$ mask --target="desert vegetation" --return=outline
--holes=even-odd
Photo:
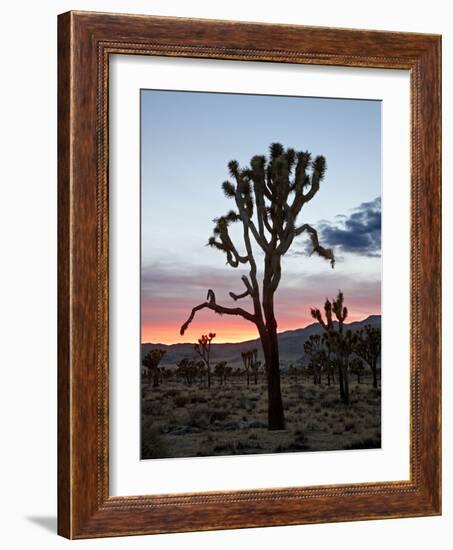
[[[267,365],[259,360],[259,350],[253,347],[241,353],[241,367],[234,368],[225,361],[216,362],[209,376],[213,335],[201,336],[193,350],[193,356],[182,359],[174,366],[159,367],[158,361],[164,356],[166,350],[152,349],[145,354],[143,360],[144,374],[142,378],[142,458],[153,458],[351,449],[380,447],[381,394],[378,384],[379,356],[366,362],[362,359],[364,348],[376,349],[376,340],[380,340],[380,330],[367,324],[354,331],[344,324],[348,314],[343,295],[340,291],[334,300],[326,300],[323,314],[313,307],[312,314],[322,327],[322,334],[310,334],[303,347],[304,355],[281,371],[281,387],[286,423],[285,430],[269,430],[268,419]],[[150,384],[157,378],[159,383]]]

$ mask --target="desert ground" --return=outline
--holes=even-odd
[[[272,431],[267,430],[267,391],[265,381],[262,376],[256,385],[252,382],[248,386],[244,376],[230,377],[222,386],[214,377],[210,390],[195,383],[189,387],[175,377],[165,381],[158,387],[153,388],[145,378],[142,382],[142,459],[212,456],[379,448],[381,444],[381,390],[372,388],[370,371],[358,383],[356,377],[350,376],[350,405],[346,405],[340,401],[338,384],[314,384],[311,376],[283,372],[281,379],[286,421],[286,430]]]

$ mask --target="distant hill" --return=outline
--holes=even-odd
[[[280,361],[282,366],[286,367],[299,360],[304,356],[304,344],[309,337],[313,334],[320,334],[324,331],[318,323],[314,323],[304,328],[286,331],[278,334],[279,343]],[[232,366],[242,366],[241,352],[256,348],[258,348],[262,360],[262,353],[260,340],[258,339],[236,343],[226,343],[212,344],[211,353],[211,358],[212,362],[227,361]],[[169,345],[156,343],[145,343],[141,345],[142,355],[145,355],[150,349],[155,348],[165,349],[167,352],[161,362],[161,366],[173,366],[183,358],[199,357],[194,350],[194,343],[185,343]],[[381,327],[381,315],[372,315],[361,321],[345,324],[346,329],[358,330],[366,325],[370,325],[374,327]]]

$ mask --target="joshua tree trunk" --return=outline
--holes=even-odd
[[[339,385],[340,393],[340,397],[343,402],[345,400],[345,396],[344,383],[342,366],[339,362],[338,369]]]
[[[373,361],[371,367],[372,367],[373,381],[373,387],[376,388],[378,387],[377,374],[377,366],[376,362]]]
[[[261,339],[264,355],[267,374],[268,404],[268,428],[271,430],[280,430],[285,428],[285,421],[281,391],[279,355],[277,331],[275,322],[275,327],[272,331],[267,330],[261,334]]]
[[[158,367],[156,367],[154,368],[153,377],[153,386],[154,388],[159,387],[159,371]]]
[[[343,399],[345,404],[349,405],[350,401],[349,394],[349,382],[348,369],[348,365],[346,361],[344,364],[343,362],[343,372],[344,392],[344,399]]]

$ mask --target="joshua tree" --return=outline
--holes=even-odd
[[[268,390],[268,429],[283,429],[285,425],[284,412],[281,394],[279,354],[277,334],[277,322],[274,309],[274,298],[281,279],[281,260],[291,246],[295,238],[304,233],[310,235],[313,251],[334,264],[334,256],[332,250],[321,247],[315,228],[305,223],[301,224],[297,219],[304,205],[313,199],[318,191],[326,169],[325,157],[319,156],[312,161],[310,153],[286,149],[279,143],[273,143],[270,147],[270,156],[253,156],[249,167],[240,168],[237,161],[230,161],[228,168],[233,182],[225,181],[222,186],[225,195],[234,200],[235,209],[214,220],[214,231],[207,244],[221,251],[226,255],[227,264],[234,268],[248,264],[250,274],[241,276],[246,290],[238,294],[230,292],[230,297],[235,301],[249,297],[253,305],[252,311],[239,307],[228,307],[218,304],[213,290],[209,289],[206,301],[194,307],[188,319],[182,326],[180,332],[184,333],[198,311],[207,308],[218,314],[240,316],[255,325],[260,337],[264,355]],[[239,251],[230,236],[230,226],[238,222],[242,223],[244,252]],[[263,277],[261,289],[258,283],[258,269],[252,242],[263,252]]]
[[[262,362],[257,360],[258,349],[253,349],[242,353],[241,354],[247,378],[247,385],[251,384],[250,383],[250,377],[253,373],[254,382],[255,386],[258,382],[258,374]]]
[[[363,362],[360,358],[356,357],[351,360],[350,365],[351,373],[355,374],[357,377],[357,381],[360,385],[361,383],[361,379],[364,373],[364,366]]]
[[[211,344],[216,335],[215,333],[210,333],[207,335],[202,335],[198,340],[197,344],[195,344],[194,349],[200,356],[203,361],[205,365],[207,374],[208,388],[212,387],[211,386],[211,377],[210,362]]]
[[[148,369],[148,373],[149,381],[153,380],[153,387],[159,387],[159,364],[166,352],[166,350],[156,348],[149,351],[144,357],[142,361],[143,366],[144,366]]]
[[[206,372],[206,367],[204,361],[200,360],[195,363],[195,369],[196,373],[198,376],[199,382],[201,387],[204,387],[206,383],[206,377],[207,379]]]
[[[358,338],[354,352],[369,364],[371,368],[373,376],[373,387],[377,389],[377,365],[381,352],[381,333],[380,329],[371,327],[371,325],[367,325],[362,329],[357,332]]]
[[[228,377],[232,374],[233,370],[232,367],[228,366],[227,361],[223,361],[218,363],[217,363],[214,368],[214,372],[218,377],[220,386],[226,383]]]
[[[309,363],[313,374],[313,380],[314,384],[320,384],[321,382],[322,371],[325,363],[326,363],[326,354],[323,346],[323,342],[321,336],[316,334],[310,336],[308,340],[304,344],[304,352],[308,355],[309,359]]]
[[[330,387],[331,381],[335,384],[335,357],[332,356],[334,351],[331,340],[329,337],[328,333],[325,332],[322,336],[323,343],[325,347],[326,352],[325,353],[325,358],[326,362],[325,364],[325,368],[327,375],[327,383]]]
[[[349,368],[349,357],[353,353],[355,344],[357,340],[356,334],[349,330],[344,333],[344,322],[348,314],[347,308],[343,305],[344,299],[343,293],[340,290],[336,299],[331,301],[327,299],[324,306],[325,316],[325,321],[320,310],[316,308],[311,309],[311,316],[319,322],[326,332],[329,344],[329,349],[335,353],[338,370],[340,389],[340,396],[344,403],[349,404],[349,378],[348,374]],[[338,321],[336,328],[333,321],[333,313]]]

